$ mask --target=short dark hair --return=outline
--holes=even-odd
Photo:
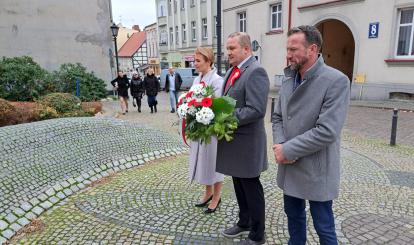
[[[288,32],[288,37],[294,34],[298,33],[302,33],[305,35],[305,39],[308,44],[316,44],[319,50],[321,49],[323,42],[322,36],[320,32],[315,26],[306,25],[302,25],[300,26],[291,28]]]

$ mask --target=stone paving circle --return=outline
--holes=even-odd
[[[134,122],[128,122],[107,118],[67,118],[0,128],[1,155],[0,159],[3,169],[0,176],[0,243],[23,244],[236,244],[240,239],[225,239],[219,232],[236,221],[238,210],[231,180],[227,176],[223,187],[222,202],[217,212],[211,215],[204,215],[201,209],[194,207],[203,192],[203,186],[188,183],[187,174],[188,154],[188,150],[177,136]],[[406,146],[389,147],[384,142],[368,139],[345,133],[343,139],[340,196],[334,203],[334,211],[339,244],[414,244],[414,148]],[[282,193],[276,185],[276,165],[273,157],[269,153],[269,169],[261,177],[266,199],[266,228],[267,244],[287,244],[288,237],[286,217],[283,211]],[[308,236],[307,244],[319,244],[318,237],[313,227],[310,214],[307,207]],[[172,116],[150,115],[157,123]],[[265,123],[270,143],[271,124]]]

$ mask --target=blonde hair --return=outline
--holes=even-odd
[[[205,61],[210,63],[210,66],[212,66],[214,62],[214,54],[212,48],[202,47],[198,47],[195,52],[195,54],[199,54],[202,55]]]
[[[152,68],[148,68],[146,74],[149,75],[153,75],[154,74],[154,70]]]

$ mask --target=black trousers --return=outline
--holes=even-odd
[[[135,99],[136,102],[139,109],[140,107],[141,109],[141,101],[142,97],[133,97],[133,103]]]
[[[253,178],[243,178],[233,177],[233,182],[239,208],[239,220],[237,224],[239,227],[246,228],[250,228],[249,238],[254,241],[259,241],[264,238],[265,222],[265,202],[263,189],[262,185],[260,181],[260,176]]]

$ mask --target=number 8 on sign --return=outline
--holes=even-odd
[[[379,22],[375,22],[377,23],[370,23],[369,26],[369,36],[367,37],[372,38],[378,38],[378,32],[379,26]]]

